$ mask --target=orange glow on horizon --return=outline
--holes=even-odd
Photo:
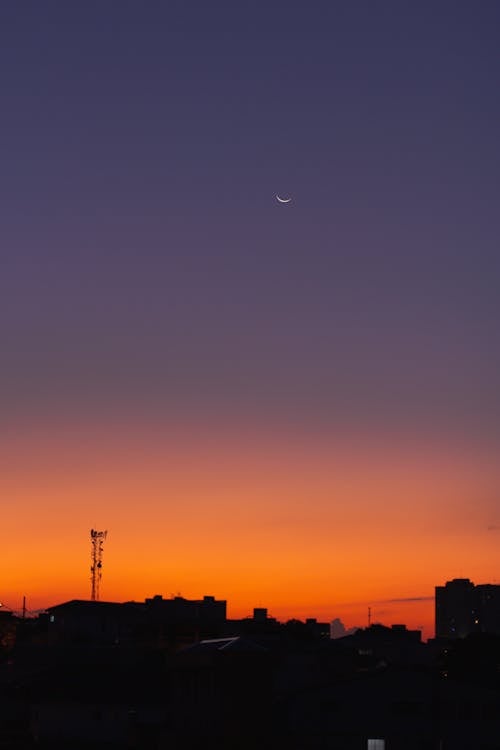
[[[306,440],[264,431],[235,434],[228,430],[164,430],[138,422],[125,431],[114,426],[59,425],[11,434],[1,447],[2,460],[1,492],[9,500],[3,512],[3,556],[9,575],[0,598],[18,607],[24,593],[32,610],[72,598],[90,598],[90,527],[109,530],[105,545],[101,598],[114,601],[139,600],[157,594],[199,598],[208,593],[227,600],[229,617],[250,616],[253,606],[264,606],[280,620],[294,617],[341,618],[346,626],[367,625],[367,607],[372,606],[372,622],[404,622],[410,627],[424,626],[427,636],[432,635],[434,586],[461,575],[479,583],[491,581],[499,560],[495,526],[494,491],[499,479],[490,456],[457,446],[437,447],[425,442],[397,442],[370,435],[348,441],[345,436],[320,436]]]

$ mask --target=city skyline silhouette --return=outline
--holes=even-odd
[[[19,609],[24,595],[31,611],[89,596],[87,529],[108,529],[100,598],[118,602],[180,592],[189,600],[211,593],[226,601],[235,619],[263,606],[278,620],[339,618],[347,628],[366,625],[369,606],[373,622],[404,624],[432,636],[434,586],[464,576],[479,584],[498,580],[499,488],[500,256],[498,250],[499,7],[494,3],[369,3],[277,3],[249,8],[227,2],[187,5],[180,3],[36,3],[30,0],[0,9],[0,73],[2,77],[0,339],[0,496],[2,500],[2,600]]]

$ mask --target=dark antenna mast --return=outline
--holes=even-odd
[[[91,601],[99,601],[99,595],[100,583],[102,576],[102,568],[103,546],[107,535],[107,531],[98,531],[92,528],[90,532],[91,542]]]

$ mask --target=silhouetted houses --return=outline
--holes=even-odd
[[[141,603],[135,602],[118,603],[95,601],[73,600],[48,608],[48,643],[91,643],[104,645],[147,644],[159,646],[174,646],[185,643],[190,643],[204,637],[222,634],[226,620],[226,602],[218,600],[211,596],[206,596],[201,600],[189,600],[178,596],[168,600],[158,595]]]
[[[0,608],[0,660],[4,657],[13,646],[15,641],[16,631],[18,620],[11,612]]]
[[[326,622],[318,622],[316,618],[307,618],[305,622],[306,627],[314,638],[330,638],[330,623]]]
[[[358,629],[355,633],[335,640],[336,645],[352,649],[356,655],[356,669],[369,671],[384,668],[390,664],[410,664],[414,665],[427,663],[429,659],[429,651],[421,640],[421,630],[408,630],[405,625],[396,624],[389,627],[374,623],[370,627]]]
[[[220,742],[229,742],[231,747],[247,747],[248,739],[252,739],[252,747],[263,747],[272,697],[272,673],[274,662],[272,655],[267,649],[247,638],[237,636],[226,638],[205,640],[177,652],[174,659],[172,714],[175,718],[175,735],[191,741],[193,747],[199,747],[209,737],[214,747]]]
[[[267,608],[258,607],[253,609],[253,620],[256,622],[265,622],[269,619],[268,612]]]
[[[168,697],[168,682],[166,678],[164,653],[150,648],[66,644],[47,647],[37,654],[30,654],[33,666],[33,656],[37,658],[37,664],[26,681],[27,693],[30,706],[30,728],[38,748],[129,748],[142,746],[133,744],[134,738],[141,734],[141,725],[154,721],[158,732],[165,720]],[[18,674],[22,665],[17,664]]]
[[[120,644],[132,638],[138,625],[142,620],[140,609],[134,605],[109,602],[78,600],[72,600],[48,608],[49,619],[48,628],[48,640],[51,645],[67,643],[80,644],[90,643],[104,645]]]
[[[147,625],[162,643],[171,643],[174,637],[177,645],[184,643],[188,644],[204,638],[223,635],[226,621],[226,601],[216,599],[212,596],[205,596],[200,600],[189,600],[179,596],[168,599],[164,599],[161,595],[157,595],[152,598],[146,599],[144,605],[139,605],[144,608],[144,618]]]
[[[251,638],[259,638],[265,636],[274,636],[280,633],[282,626],[274,617],[269,616],[267,608],[254,608],[252,617],[248,617],[240,619],[227,620],[225,631],[225,636],[247,636]]]
[[[45,625],[52,630],[53,644],[42,643],[34,627],[35,640],[18,642],[7,660],[0,662],[0,747],[63,750],[144,750],[194,750],[203,747],[269,750],[284,747],[290,750],[337,748],[344,750],[452,750],[497,750],[500,733],[500,637],[478,633],[446,643],[422,644],[419,632],[402,626],[373,625],[340,639],[325,638],[306,622],[270,623],[271,618],[246,618],[259,632],[191,640],[190,646],[180,648],[184,635],[170,639],[170,633],[184,634],[200,616],[182,602],[155,597],[142,603],[68,602],[51,609]],[[212,607],[207,627],[220,622]]]

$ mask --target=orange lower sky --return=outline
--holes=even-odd
[[[34,610],[72,598],[90,598],[90,528],[107,529],[100,599],[118,601],[141,600],[156,593],[198,598],[208,593],[227,600],[229,617],[247,616],[254,606],[264,606],[279,619],[315,617],[327,621],[339,616],[347,627],[366,624],[370,606],[372,622],[423,627],[426,638],[433,634],[433,588],[454,577],[470,577],[475,583],[494,582],[499,568],[497,494],[499,475],[492,452],[466,443],[370,432],[363,434],[302,434],[270,429],[170,425],[169,429],[138,418],[129,422],[53,421],[34,427],[27,422],[7,430],[0,446],[2,513],[2,577],[0,600],[17,610],[26,594],[28,609]]]

